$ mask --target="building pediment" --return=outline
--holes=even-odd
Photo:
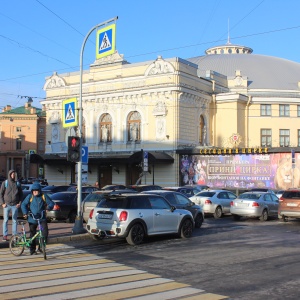
[[[66,85],[66,84],[63,78],[59,76],[58,76],[56,72],[54,72],[52,76],[48,79],[47,79],[45,84],[43,88],[45,90],[55,88],[65,87]]]
[[[154,62],[150,64],[146,70],[145,75],[146,76],[158,75],[161,74],[174,73],[175,69],[173,65],[170,63],[166,61],[160,56],[158,56],[158,57]]]

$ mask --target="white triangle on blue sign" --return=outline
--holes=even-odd
[[[101,42],[99,50],[100,50],[100,51],[111,47],[111,43],[106,32],[105,33]]]
[[[70,104],[69,104],[66,117],[65,120],[71,120],[75,119],[75,117],[74,113]]]

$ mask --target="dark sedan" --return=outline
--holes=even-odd
[[[55,220],[63,220],[70,223],[74,223],[77,215],[77,200],[78,202],[77,192],[72,192],[67,191],[63,192],[60,192],[50,195],[51,198],[55,204],[53,209],[47,213],[47,217],[48,221]],[[82,201],[89,193],[87,192],[82,192]]]

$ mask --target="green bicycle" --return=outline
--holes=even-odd
[[[32,213],[30,213],[33,219],[37,221],[38,222],[37,233],[31,238],[26,238],[25,226],[24,225],[28,222],[25,220],[18,220],[17,224],[22,226],[22,232],[14,235],[10,238],[9,245],[11,253],[16,256],[20,256],[24,251],[25,248],[30,248],[32,241],[36,239],[43,254],[43,256],[45,260],[47,259],[46,252],[46,242],[44,236],[43,238],[41,223],[40,225],[40,220],[42,219],[44,211],[43,213],[42,211],[41,218],[35,218]]]

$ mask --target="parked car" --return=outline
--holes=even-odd
[[[29,190],[23,190],[23,197],[22,201],[29,195],[27,194],[31,194],[31,191]],[[18,211],[18,218],[23,219],[23,214],[21,208],[19,208]],[[3,218],[3,208],[1,204],[0,207],[0,217]]]
[[[29,184],[21,184],[21,187],[23,191],[26,190],[31,191],[31,186],[32,188],[33,183]],[[41,187],[42,189],[46,187],[46,185],[41,185]]]
[[[274,191],[277,197],[280,198],[281,198],[285,190],[278,190]]]
[[[278,217],[280,221],[287,222],[289,217],[294,218],[300,218],[300,189],[296,188],[292,188],[283,192],[282,196],[279,198]]]
[[[110,184],[112,185],[105,185],[105,186],[100,189],[102,190],[113,190],[122,189],[126,189],[126,186],[124,185]]]
[[[50,185],[52,186],[47,186],[43,188],[42,187],[42,191],[47,193],[48,195],[59,192],[65,191],[71,186],[67,185],[60,185],[56,186],[54,185]]]
[[[223,190],[206,190],[208,191],[204,191],[200,192],[194,196],[190,197],[190,200],[199,205],[203,210],[205,215],[208,214],[212,214],[217,220],[217,218],[221,218],[223,214],[224,214],[230,213],[230,202],[235,199],[236,199],[237,196],[233,193],[229,191]]]
[[[49,195],[55,204],[53,209],[47,213],[47,219],[48,221],[57,220],[63,220],[72,223],[74,223],[77,215],[77,197],[78,193],[76,192],[64,191],[66,192],[60,192]],[[87,192],[82,192],[82,201],[89,193]]]
[[[90,193],[97,190],[101,190],[99,188],[92,186],[82,186],[82,192],[86,192]],[[73,192],[77,192],[77,185],[72,185],[68,187],[67,191]]]
[[[201,227],[204,220],[204,214],[202,208],[198,205],[191,201],[188,197],[183,194],[179,192],[164,190],[156,190],[154,191],[141,192],[144,193],[149,193],[159,195],[165,197],[171,205],[175,206],[176,208],[185,209],[191,212],[193,216],[195,224],[195,228],[199,228]]]
[[[101,239],[105,237],[114,237],[125,238],[130,245],[137,245],[142,243],[147,236],[167,234],[177,234],[183,238],[187,238],[191,237],[194,226],[194,221],[191,212],[181,209],[177,209],[173,206],[162,196],[151,194],[143,194],[138,193],[134,194],[113,195],[107,197],[100,201],[96,208],[91,210],[89,218],[86,227],[89,233],[96,239]]]
[[[230,212],[233,216],[235,220],[239,220],[242,217],[254,217],[258,218],[262,221],[267,221],[270,216],[277,217],[278,213],[278,208],[279,200],[277,196],[273,193],[267,192],[247,192],[240,195],[235,199],[231,201]]]
[[[99,202],[104,198],[104,195],[112,195],[128,193],[138,193],[134,190],[128,189],[119,189],[117,190],[113,190],[95,191],[91,193],[87,196],[86,197],[82,203],[82,212],[83,220],[87,223],[89,216],[91,210],[96,207]]]
[[[192,185],[185,185],[185,187],[191,187],[199,189],[199,191],[206,190],[210,189],[210,187],[206,185],[198,184],[194,184]]]
[[[253,188],[248,191],[253,192],[269,192],[275,194],[275,191],[271,189],[267,188]]]
[[[191,197],[195,195],[204,189],[197,187],[199,186],[184,186],[182,187],[164,187],[161,189],[166,190],[179,192],[187,196],[187,197]]]
[[[138,192],[140,192],[152,190],[161,190],[162,188],[161,186],[155,185],[130,185],[126,187],[137,191]]]

